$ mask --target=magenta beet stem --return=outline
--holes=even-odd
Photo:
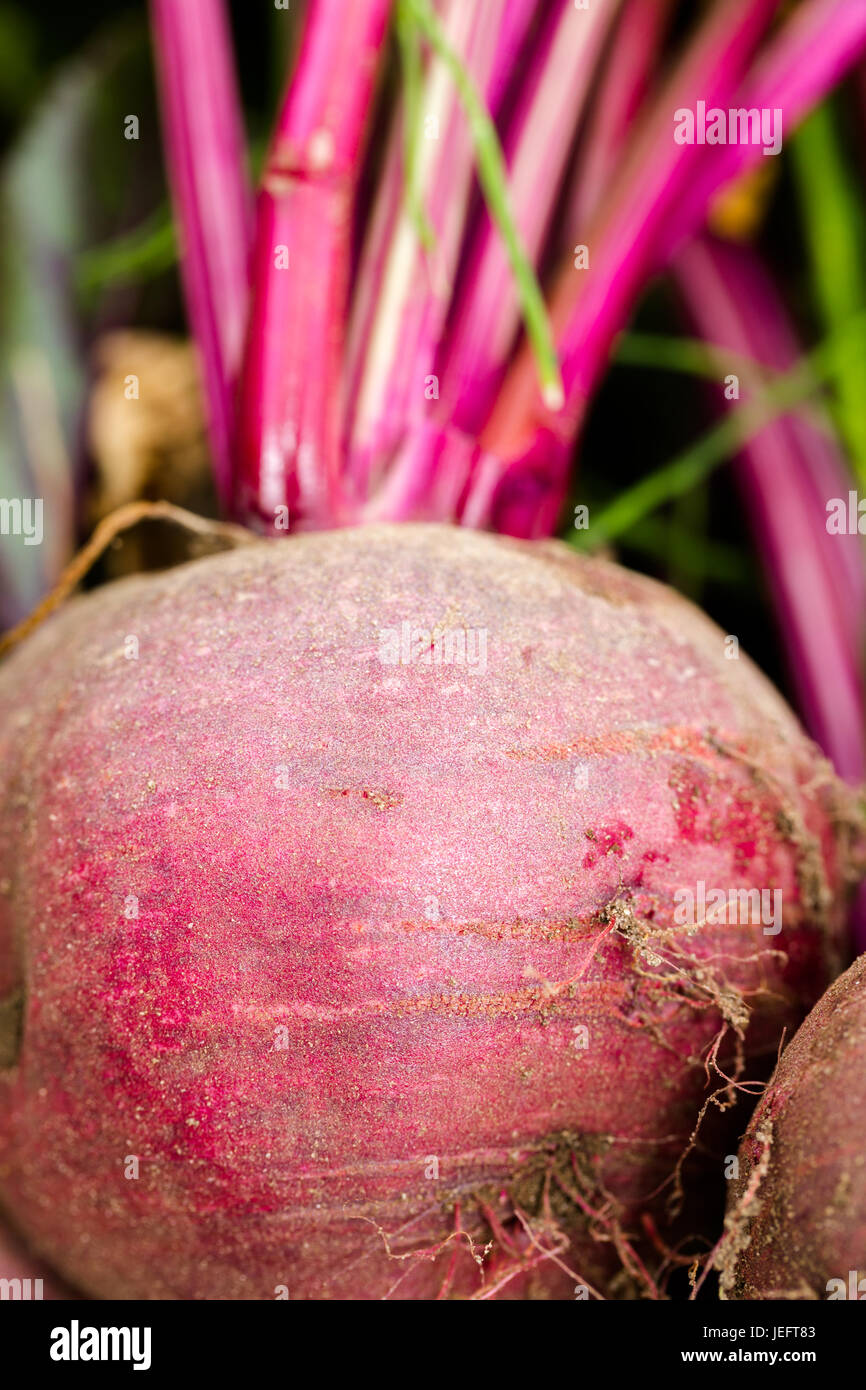
[[[486,93],[489,109],[495,116],[514,81],[520,65],[528,59],[527,46],[531,44],[540,14],[538,0],[505,0],[494,58]]]
[[[151,17],[161,100],[164,141],[181,247],[181,271],[188,316],[200,359],[216,487],[224,511],[231,506],[235,384],[240,364],[248,304],[252,201],[246,176],[241,108],[233,62],[231,35],[223,0],[151,0]]]
[[[628,0],[618,18],[598,93],[588,119],[586,134],[579,155],[566,217],[566,232],[571,241],[581,240],[582,230],[588,230],[603,200],[611,175],[628,144],[629,135],[651,88],[660,60],[663,42],[670,22],[673,0]]]
[[[509,488],[520,500],[507,502],[511,525],[520,525],[519,534],[541,535],[558,513],[567,483],[571,449],[581,427],[587,401],[605,366],[615,334],[624,327],[641,284],[702,224],[710,200],[719,187],[762,155],[760,145],[677,146],[682,151],[704,150],[701,160],[685,159],[680,166],[680,178],[670,181],[644,216],[615,191],[593,239],[601,243],[604,253],[600,275],[598,263],[582,294],[568,270],[561,276],[553,296],[553,314],[564,361],[563,374],[570,392],[566,410],[557,418],[546,413],[534,384],[530,362],[523,352],[505,381],[494,416],[496,428],[488,427],[482,441],[490,455],[505,455],[500,478],[487,477],[486,496],[468,497],[469,511],[488,525],[495,510],[507,506],[499,491]],[[702,95],[708,107],[753,106],[783,110],[783,130],[793,127],[859,57],[866,45],[866,7],[857,0],[809,0],[770,43],[748,80],[739,80],[710,98],[706,83]],[[669,99],[673,85],[656,103],[657,116],[633,148],[624,182],[640,188],[640,162],[652,169],[669,154],[664,114],[693,102]],[[734,77],[734,64],[725,63],[729,79]]]
[[[531,359],[523,349],[504,382],[481,442],[488,455],[500,458],[500,477],[478,478],[479,496],[470,488],[463,520],[498,528],[507,511],[510,534],[537,536],[555,525],[567,482],[570,454],[590,396],[606,366],[612,342],[625,323],[652,264],[656,241],[664,224],[675,217],[677,206],[705,155],[706,146],[675,142],[675,111],[705,101],[707,106],[728,105],[777,7],[776,0],[729,0],[711,10],[632,144],[621,175],[605,203],[604,213],[588,236],[589,268],[564,267],[553,293],[552,312],[567,398],[566,408],[555,415],[546,409],[537,387]],[[502,489],[513,491],[510,499],[500,495]]]
[[[573,180],[573,190],[565,217],[564,242],[571,247],[584,240],[584,231],[595,217],[605,189],[627,146],[633,123],[650,89],[670,16],[673,0],[628,0],[618,16],[609,42],[597,90],[580,146],[580,153]],[[531,534],[547,535],[556,527],[560,496],[551,492],[546,502],[542,476],[527,475],[521,487],[513,490],[507,506],[501,506],[497,518],[506,531],[526,532],[526,511],[533,511]],[[464,525],[484,526],[489,516],[489,508],[501,475],[495,458],[479,450],[473,455],[474,471],[459,512]],[[567,463],[562,445],[550,436],[549,447]],[[453,467],[461,455],[460,450],[447,450],[446,457]]]
[[[847,499],[852,478],[828,428],[823,428],[813,408],[803,408],[766,426],[746,444],[735,462],[736,475],[747,500],[756,542],[774,595],[780,632],[806,724],[844,777],[855,783],[866,778],[866,730],[862,660],[866,630],[866,581],[859,534],[829,534],[827,503],[834,498]],[[673,268],[689,314],[700,334],[709,342],[782,371],[790,368],[800,354],[773,284],[752,251],[706,237],[691,243],[677,258]],[[752,384],[740,372],[741,397],[746,397]]]
[[[517,108],[505,131],[504,146],[508,169],[510,202],[527,254],[537,264],[548,232],[600,50],[619,8],[619,0],[598,0],[589,10],[578,10],[568,3],[555,14],[520,92]],[[513,277],[504,244],[490,218],[485,213],[472,244],[444,348],[437,362],[441,399],[438,414],[463,431],[477,433],[486,420],[520,327],[520,309],[513,287]]]
[[[813,0],[795,12],[754,66],[736,99],[736,107],[780,112],[784,140],[817,103],[827,94],[866,51],[866,3],[862,0]],[[765,159],[760,144],[739,143],[716,147],[713,159],[705,161],[680,208],[678,215],[659,243],[658,260],[665,263],[687,239],[702,227],[711,200],[720,188]]]
[[[866,776],[866,727],[863,658],[866,629],[866,581],[861,543],[857,532],[830,534],[827,529],[827,501],[848,497],[851,478],[828,430],[820,428],[811,410],[802,409],[769,425],[749,442],[734,464],[775,604],[779,626],[800,708],[808,728],[844,778],[858,786]],[[771,281],[753,253],[705,238],[689,245],[676,259],[675,272],[691,317],[706,339],[784,371],[798,356],[797,345]],[[852,924],[857,950],[866,950],[866,886],[862,886],[853,905]]]
[[[381,486],[362,512],[363,521],[451,521],[459,512],[467,480],[484,461],[476,439],[447,425],[426,419],[408,433]]]
[[[404,195],[402,112],[398,112],[386,162],[386,169],[358,272],[359,293],[354,306],[345,380],[350,412],[345,435],[349,485],[361,500],[374,494],[413,429],[426,418],[435,395],[435,356],[449,308],[470,199],[474,152],[471,133],[453,83],[439,60],[431,59],[425,74],[421,110],[423,127],[418,145],[418,179],[421,199],[434,235],[434,244],[426,250]],[[464,0],[446,0],[439,18],[449,40],[480,89],[486,92],[500,35],[504,0],[485,0],[484,4],[469,4]]]
[[[351,219],[360,155],[388,22],[391,0],[311,0],[295,75],[290,82],[266,162],[258,204],[252,302],[241,383],[238,446],[238,509],[243,518],[265,529],[334,524],[348,519],[340,488],[340,445],[342,426],[341,370],[351,252]]]

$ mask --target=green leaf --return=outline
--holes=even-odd
[[[421,244],[429,253],[435,245],[435,232],[424,207],[419,182],[419,152],[421,133],[422,64],[419,30],[411,20],[407,6],[399,5],[396,12],[396,31],[401,54],[403,78],[405,151],[404,158],[405,170],[406,202]]]
[[[658,516],[646,516],[630,528],[624,542],[627,547],[653,559],[669,570],[669,583],[693,596],[708,581],[738,586],[752,583],[753,567],[747,553],[737,547],[696,532],[683,524],[681,518],[673,517],[670,522]],[[676,561],[676,574],[671,577],[669,569],[672,551]]]
[[[71,454],[85,388],[85,373],[72,315],[69,276],[71,262],[81,242],[82,219],[79,139],[94,98],[97,73],[85,64],[76,64],[55,86],[11,154],[0,189],[3,235],[0,251],[3,319],[0,349],[0,495],[6,498],[42,498],[45,536],[42,545],[26,546],[20,536],[0,536],[6,621],[33,606],[52,581],[71,548],[74,525],[74,497]]]
[[[850,318],[833,334],[786,373],[778,374],[749,400],[733,408],[722,420],[673,460],[618,495],[592,522],[590,529],[576,534],[571,543],[580,549],[594,549],[625,534],[646,516],[701,484],[717,466],[737,453],[747,441],[772,421],[815,394],[834,370],[838,356],[848,342],[855,340],[866,330],[865,312]]]
[[[0,536],[0,622],[13,622],[29,611],[52,584],[74,548],[77,530],[81,426],[87,385],[86,342],[75,285],[75,269],[101,206],[89,173],[104,147],[102,136],[117,150],[119,125],[104,126],[105,93],[115,80],[125,99],[130,100],[127,61],[143,53],[144,29],[124,23],[99,36],[82,55],[64,64],[10,152],[0,180],[0,498],[43,500],[44,537],[41,545],[25,545],[23,536]],[[120,159],[131,183],[140,176],[140,162],[130,159],[128,148]]]
[[[86,297],[117,283],[141,283],[171,268],[177,261],[178,252],[174,227],[168,203],[133,230],[105,244],[88,249],[79,256],[75,275],[82,292]]]
[[[614,350],[614,361],[617,366],[639,366],[692,375],[716,381],[732,370],[740,374],[758,378],[769,376],[767,366],[748,356],[732,353],[712,345],[701,339],[663,334],[643,333],[628,331],[620,336]]]
[[[801,214],[810,258],[812,284],[826,332],[837,332],[850,318],[851,314],[866,307],[866,227],[859,172],[849,164],[843,149],[839,121],[834,103],[826,103],[814,111],[793,137],[790,145]],[[835,398],[831,404],[860,482],[866,487],[866,325],[860,333],[849,332],[840,341],[832,362],[831,379]]]

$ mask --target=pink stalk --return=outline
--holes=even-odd
[[[521,57],[526,57],[525,48],[531,32],[539,17],[539,8],[537,0],[506,0],[499,31],[497,46],[486,94],[490,111],[496,115],[508,90],[514,82],[515,72]]]
[[[628,0],[618,20],[599,91],[589,118],[585,141],[579,157],[567,219],[567,235],[581,239],[581,229],[588,227],[596,214],[617,163],[626,147],[633,124],[651,88],[671,14],[673,0]]]
[[[286,524],[279,511],[287,506],[292,525],[331,524],[345,518],[340,488],[342,346],[351,252],[351,215],[361,148],[390,11],[390,0],[311,0],[296,73],[289,85],[268,156],[258,205],[253,297],[241,385],[239,433],[239,510],[245,518],[272,527]]]
[[[251,205],[246,175],[241,110],[233,63],[230,30],[223,0],[151,0],[152,29],[157,60],[166,153],[181,244],[181,267],[187,310],[200,358],[216,486],[224,511],[231,505],[234,432],[234,391],[241,358],[248,303]]]
[[[371,287],[354,318],[346,376],[348,398],[353,407],[347,443],[350,484],[363,499],[373,489],[402,444],[409,428],[424,417],[434,358],[450,300],[469,198],[474,158],[471,134],[451,81],[440,62],[434,59],[430,65],[422,98],[422,120],[431,122],[420,142],[419,181],[424,207],[434,232],[435,246],[426,252],[403,194],[394,209],[394,190],[399,186],[403,132],[396,129],[382,193],[389,210],[375,213],[374,236],[363,252],[358,281]],[[441,18],[447,35],[480,88],[486,89],[497,47],[504,0],[488,0],[482,5],[467,5],[464,0],[448,0]],[[387,247],[381,247],[381,232],[390,232]]]
[[[464,436],[446,420],[440,426],[426,418],[405,433],[378,492],[366,500],[362,514],[368,519],[407,519],[454,520],[468,474],[479,455],[476,441]],[[362,269],[355,288],[349,349],[348,394],[351,401],[357,396],[396,233],[405,205],[405,188],[403,110],[399,110],[379,189],[371,227],[368,232]],[[505,0],[486,92],[487,108],[496,115],[507,92],[514,92],[517,63],[531,64],[539,38],[540,16],[537,0]],[[370,481],[364,472],[370,460],[354,460],[353,485],[366,494]],[[435,460],[435,478],[430,471]]]
[[[705,146],[677,144],[674,139],[674,113],[704,100],[708,106],[727,105],[741,83],[743,74],[777,7],[777,0],[729,0],[712,8],[638,136],[603,214],[588,238],[590,270],[564,269],[553,293],[552,310],[567,397],[566,409],[555,415],[544,406],[527,351],[523,351],[506,379],[481,442],[488,456],[501,460],[472,482],[463,518],[465,524],[508,525],[518,534],[541,535],[554,528],[566,482],[569,453],[581,424],[586,404],[606,365],[612,341],[624,323],[652,265],[656,241],[665,223],[676,217],[676,209],[705,154]],[[497,496],[507,473],[512,498]]]
[[[405,214],[406,175],[402,126],[404,111],[400,103],[395,116],[395,126],[390,139],[364,239],[359,267],[354,281],[347,334],[343,392],[346,402],[347,417],[344,423],[343,454],[348,455],[350,429],[354,407],[366,368],[366,354],[374,331],[380,298],[398,228]],[[370,462],[348,459],[345,464],[344,485],[358,501],[363,501],[368,487],[367,468]]]
[[[403,127],[406,112],[398,106],[394,129],[377,191],[375,206],[366,238],[362,268],[355,285],[348,347],[347,392],[350,400],[354,400],[360,387],[367,352],[398,223],[404,208],[406,191],[404,161],[405,131]],[[517,63],[523,58],[538,20],[538,0],[505,0],[486,95],[488,107],[494,115],[498,112],[506,91],[513,85]],[[392,506],[403,507],[402,475],[413,467],[409,458],[416,444],[410,439],[401,453],[402,462],[392,464],[401,473],[387,489],[387,496],[370,502],[370,514],[378,516]],[[424,439],[416,441],[419,450],[426,458],[431,431],[424,427]],[[355,469],[354,484],[366,486],[367,478],[359,479]],[[453,485],[436,493],[443,496],[452,494]],[[409,480],[409,495],[416,496],[418,491]],[[419,461],[419,475],[424,474],[426,465]],[[447,519],[453,514],[443,513],[437,519]],[[407,519],[402,509],[398,516]]]
[[[536,57],[505,140],[511,206],[528,255],[537,264],[551,219],[601,46],[618,10],[620,0],[597,0],[590,10],[577,10],[568,3],[555,15],[542,51]],[[441,416],[459,428],[475,434],[486,419],[520,324],[520,311],[506,249],[491,219],[485,215],[473,245],[446,345],[436,369],[441,382]]]
[[[805,723],[843,777],[857,785],[866,778],[866,705],[863,660],[866,631],[866,573],[859,535],[827,532],[827,502],[832,498],[848,498],[851,476],[830,435],[806,409],[775,421],[750,440],[734,463],[775,603],[779,628]],[[677,258],[674,269],[691,318],[706,340],[785,371],[800,353],[773,285],[752,251],[705,238],[691,243]],[[854,919],[859,949],[866,949],[866,894],[861,893]]]
[[[483,458],[477,439],[444,423],[430,419],[423,421],[409,432],[377,492],[369,501],[363,512],[364,521],[452,521],[459,513],[467,479],[482,464]]]
[[[862,662],[866,629],[866,582],[860,538],[857,534],[832,535],[826,530],[828,500],[848,496],[851,476],[829,433],[814,417],[814,411],[801,410],[770,423],[744,447],[734,466],[749,501],[753,525],[777,604],[780,628],[807,725],[843,775],[856,782],[866,776],[866,738]],[[703,338],[735,353],[754,358],[775,370],[789,370],[800,354],[773,285],[752,252],[705,237],[691,243],[679,255],[673,267],[690,316]],[[740,394],[747,396],[754,382],[742,381]]]
[[[795,12],[755,66],[733,104],[739,107],[782,111],[783,132],[788,136],[815,105],[827,94],[866,51],[866,4],[861,0],[812,0]],[[714,159],[706,161],[690,189],[675,221],[659,246],[659,260],[666,262],[684,242],[702,226],[713,197],[723,185],[747,172],[764,158],[760,145],[732,144],[715,148]]]

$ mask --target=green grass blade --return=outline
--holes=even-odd
[[[700,338],[628,331],[620,336],[614,350],[613,361],[615,366],[638,366],[697,376],[718,383],[729,372],[756,377],[771,375],[769,369],[755,359],[713,345]]]
[[[717,466],[737,453],[749,439],[771,422],[814,395],[834,370],[839,353],[866,330],[866,312],[850,317],[841,328],[803,358],[788,372],[778,375],[747,401],[731,409],[730,413],[676,458],[619,495],[592,521],[589,530],[577,532],[572,542],[580,549],[594,549],[627,533],[639,520],[703,482]]]
[[[413,22],[406,6],[402,4],[397,6],[395,26],[401,56],[403,83],[405,154],[405,173],[406,203],[415,226],[420,243],[429,253],[435,245],[435,232],[424,207],[419,184],[419,150],[421,134],[421,104],[423,77],[419,29]]]

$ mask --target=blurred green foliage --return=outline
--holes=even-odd
[[[809,262],[813,298],[826,331],[839,335],[839,346],[832,364],[831,380],[834,387],[831,405],[861,486],[866,486],[866,330],[842,332],[852,316],[866,306],[866,219],[858,167],[846,149],[838,102],[832,99],[812,113],[791,141],[792,162]]]
[[[4,2],[0,7],[0,116],[13,123],[31,104],[39,88],[41,68],[37,57],[38,36],[32,12]]]

